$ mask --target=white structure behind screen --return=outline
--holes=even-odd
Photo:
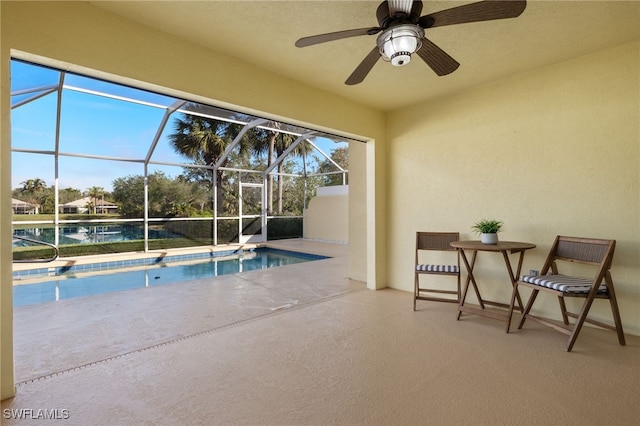
[[[341,186],[319,187],[316,192],[316,196],[311,199],[308,206],[304,211],[304,224],[303,235],[305,239],[311,239],[347,243],[348,241],[348,185]]]

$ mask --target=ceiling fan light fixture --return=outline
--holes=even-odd
[[[403,66],[410,62],[412,54],[416,52],[421,46],[421,40],[424,36],[424,31],[419,26],[410,24],[406,24],[393,27],[386,30],[377,37],[377,45],[384,60],[389,61],[395,66]]]
[[[424,37],[426,30],[436,27],[513,18],[520,16],[526,8],[527,0],[484,0],[453,7],[422,16],[423,0],[383,0],[376,9],[377,27],[360,28],[327,33],[301,38],[294,43],[299,48],[327,42],[365,35],[372,36],[377,34],[376,44],[356,67],[344,84],[354,85],[362,82],[380,58],[397,66],[403,66],[409,63],[413,54],[417,53],[419,58],[439,76],[445,76],[455,71],[461,64],[435,44]]]

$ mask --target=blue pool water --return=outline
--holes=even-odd
[[[249,252],[242,252],[231,258],[215,258],[183,264],[159,263],[147,266],[142,269],[129,270],[123,269],[97,274],[78,276],[74,273],[62,272],[57,276],[47,280],[29,284],[16,281],[13,290],[13,303],[15,307],[88,296],[118,291],[157,286],[197,279],[209,278],[217,276],[270,268],[325,258],[327,257],[272,249],[257,249]]]

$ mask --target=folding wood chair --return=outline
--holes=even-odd
[[[416,310],[416,300],[423,300],[458,303],[460,298],[461,287],[460,278],[460,265],[459,256],[456,249],[451,247],[449,243],[459,240],[459,233],[455,232],[417,232],[416,235],[414,296],[413,309]],[[438,289],[421,286],[420,275],[441,275],[457,277],[457,290]],[[456,252],[456,260],[455,264],[441,264],[442,257],[439,257],[437,263],[423,263],[428,258],[432,251],[446,252]],[[435,294],[448,294],[455,295],[455,298],[436,297]],[[446,255],[443,257],[453,259],[453,253]]]
[[[566,351],[571,351],[582,327],[585,322],[617,332],[618,340],[620,345],[625,345],[625,340],[613,283],[610,271],[616,240],[610,240],[557,236],[539,275],[524,275],[517,283],[516,287],[523,286],[533,289],[517,329],[521,329],[527,318],[568,335],[569,339],[566,345]],[[531,314],[530,311],[540,291],[555,294],[558,298],[564,326],[548,319]],[[615,326],[588,318],[589,309],[595,299],[609,299]],[[558,272],[558,266],[560,262],[564,263],[563,268],[568,268],[568,263],[594,266],[597,271],[592,278],[584,278],[571,275],[563,275]],[[579,313],[568,312],[564,299],[569,297],[585,299]],[[513,311],[513,301],[508,312],[510,316]],[[575,319],[575,324],[571,325],[568,317]],[[572,270],[576,270],[575,265]]]

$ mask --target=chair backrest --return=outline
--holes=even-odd
[[[599,266],[598,276],[602,277],[606,271],[610,269],[615,248],[616,240],[610,240],[561,236],[557,236],[551,249],[541,273],[546,274],[550,268],[555,269],[555,261],[557,260]]]
[[[451,247],[450,243],[459,240],[459,232],[416,232],[416,251],[421,250],[453,251],[457,249]]]

